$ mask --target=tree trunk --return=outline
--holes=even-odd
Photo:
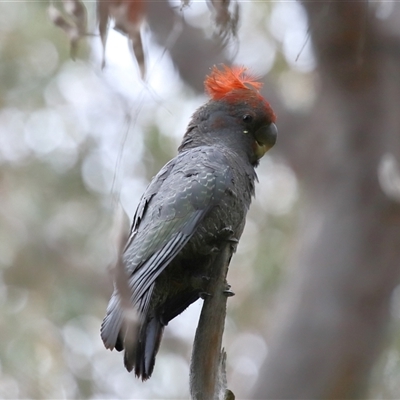
[[[395,160],[400,160],[400,46],[379,25],[371,5],[366,2],[304,2],[317,58],[320,86],[320,97],[309,124],[308,145],[300,173],[304,183],[305,204],[299,229],[298,247],[292,261],[293,267],[281,296],[281,305],[270,340],[268,357],[260,375],[254,397],[258,399],[340,399],[365,397],[370,370],[382,349],[389,320],[389,310],[391,294],[399,279],[400,263],[400,180]]]

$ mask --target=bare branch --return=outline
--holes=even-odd
[[[228,297],[226,280],[231,254],[230,244],[227,242],[216,257],[211,274],[208,288],[210,295],[205,298],[196,333],[193,347],[190,371],[190,390],[192,400],[224,400],[227,393],[232,393],[226,389],[226,381],[225,364],[226,354],[221,349],[226,313],[227,296]]]

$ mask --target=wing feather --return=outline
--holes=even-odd
[[[165,268],[182,249],[191,238],[195,230],[191,229],[187,234],[180,232],[174,235],[160,250],[156,252],[138,268],[132,276],[130,284],[133,295],[132,298],[132,303],[136,304],[137,302],[155,281]],[[199,221],[207,213],[208,209],[205,209],[200,211],[195,212],[181,229],[184,230],[189,225],[196,226]]]
[[[139,313],[139,318],[144,318],[147,313],[156,279],[179,253],[193,236],[201,222],[213,207],[219,203],[226,190],[232,185],[232,177],[230,169],[222,153],[217,149],[209,147],[193,149],[180,154],[166,165],[152,181],[146,190],[140,201],[134,217],[130,236],[124,251],[123,260],[129,280],[131,291],[131,303]],[[101,333],[104,342],[107,348],[119,348],[119,341],[125,336],[127,327],[124,328],[124,311],[121,306],[117,290],[115,290],[107,309],[107,314],[102,324]]]
[[[231,174],[223,155],[217,150],[209,147],[205,149],[200,148],[181,154],[169,170],[162,172],[163,183],[152,186],[157,188],[157,192],[150,191],[151,197],[145,194],[144,198],[149,198],[146,204],[146,209],[139,211],[140,221],[134,225],[136,233],[125,254],[125,263],[130,274],[130,283],[133,295],[131,300],[135,305],[166,267],[182,249],[192,237],[201,221],[218,202],[228,186],[232,184]]]

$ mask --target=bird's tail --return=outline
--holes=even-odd
[[[120,300],[117,292],[115,290],[107,307],[106,315],[103,320],[100,331],[101,337],[106,348],[111,350],[115,349],[119,351],[123,350],[123,339],[122,330],[124,321],[124,317],[122,308],[120,304]]]
[[[107,308],[107,312],[101,327],[101,336],[104,343],[105,347],[111,350],[115,349],[119,351],[125,350],[124,359],[124,363],[126,368],[130,373],[134,368],[136,376],[144,380],[149,379],[153,371],[155,362],[156,355],[158,351],[164,329],[164,325],[156,315],[149,315],[140,317],[135,321],[125,317],[117,291],[113,293]]]
[[[143,381],[149,379],[153,371],[155,363],[155,359],[158,352],[164,329],[164,326],[157,316],[150,316],[141,325],[135,342],[130,344],[125,342],[125,347],[124,362],[125,366],[128,371],[135,370],[135,375],[143,380]]]

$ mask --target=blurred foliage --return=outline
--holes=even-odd
[[[108,268],[113,259],[112,224],[117,197],[131,219],[141,194],[151,177],[174,155],[190,116],[206,98],[181,82],[168,54],[158,47],[147,32],[149,76],[146,83],[141,82],[124,37],[113,31],[109,31],[106,69],[101,70],[102,51],[99,37],[90,37],[80,43],[77,62],[70,61],[68,38],[47,20],[47,2],[0,2],[0,195],[1,199],[0,218],[0,398],[184,398],[188,396],[188,360],[201,302],[194,305],[168,326],[152,380],[141,383],[124,370],[121,354],[104,350],[98,334],[112,285]],[[251,389],[268,349],[263,335],[268,331],[270,309],[294,240],[294,228],[298,210],[298,183],[293,172],[279,153],[279,145],[261,163],[258,172],[260,183],[238,251],[230,268],[229,279],[236,296],[230,299],[224,345],[228,354],[228,385],[239,398]],[[269,73],[282,102],[290,109],[302,112],[313,103],[313,89],[309,83],[314,66],[310,47],[301,50],[306,36],[306,22],[300,5],[293,3],[253,3],[240,5],[241,21],[236,48],[225,50],[238,63],[245,63],[259,73]],[[194,3],[185,10],[186,22],[200,27],[209,16],[205,4]],[[399,343],[389,353],[384,368],[388,381],[400,367]],[[94,7],[89,4],[89,30],[95,32]],[[292,85],[287,85],[282,77],[290,78]],[[393,397],[389,388],[384,394]],[[289,45],[295,35],[295,46]]]

